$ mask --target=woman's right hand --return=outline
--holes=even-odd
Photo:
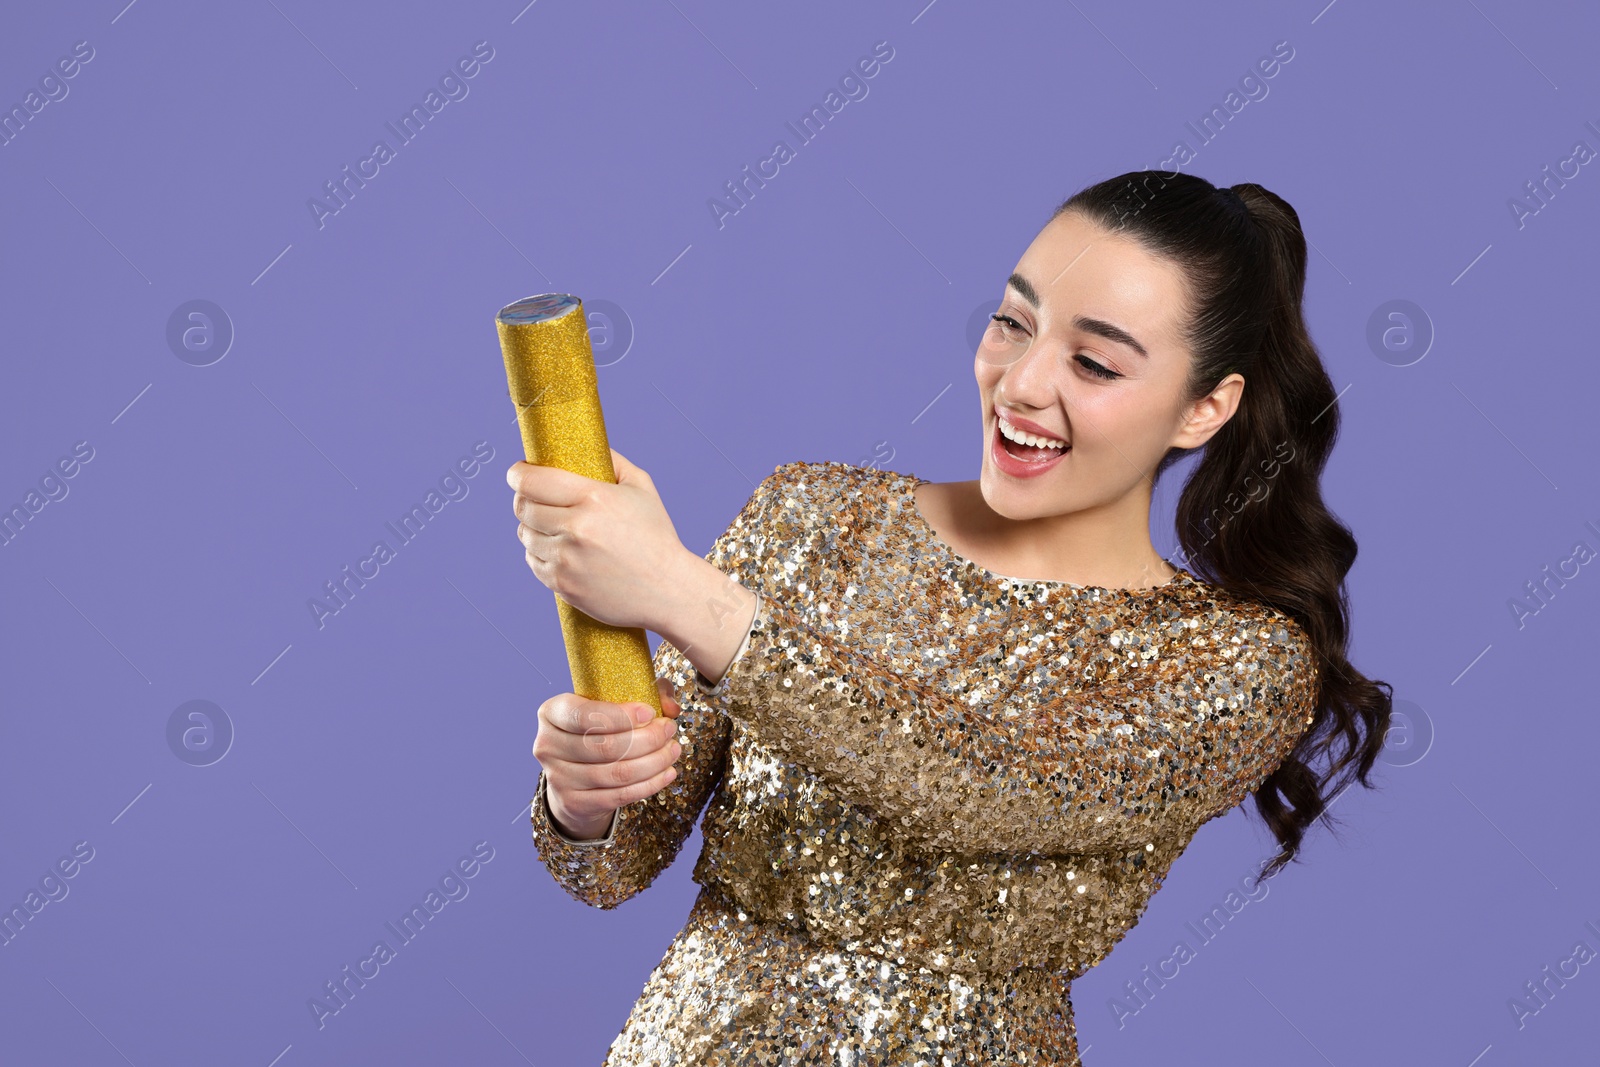
[[[656,678],[664,715],[657,717],[647,704],[605,702],[568,692],[549,697],[538,709],[538,729],[532,750],[546,776],[546,796],[559,831],[576,840],[591,840],[606,836],[616,809],[659,792],[677,776],[673,765],[682,749],[676,740],[677,716],[681,710],[668,679]],[[647,718],[641,723],[637,714],[642,707]]]

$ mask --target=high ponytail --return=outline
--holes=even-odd
[[[1246,379],[1237,410],[1201,448],[1201,458],[1184,484],[1175,514],[1181,561],[1192,572],[1230,593],[1277,608],[1300,624],[1316,649],[1320,684],[1312,727],[1255,794],[1257,809],[1281,847],[1257,878],[1268,878],[1296,857],[1305,832],[1319,818],[1332,825],[1328,802],[1355,780],[1365,786],[1389,728],[1393,687],[1358,673],[1348,662],[1349,616],[1344,581],[1358,553],[1355,539],[1321,499],[1320,477],[1339,432],[1337,394],[1309,334],[1302,311],[1308,251],[1297,213],[1286,201],[1257,184],[1243,183],[1223,190],[1193,175],[1142,170],[1110,179],[1079,192],[1058,207],[1052,218],[1070,210],[1177,262],[1185,270],[1191,310],[1186,339],[1193,356],[1186,400],[1204,398],[1230,372]],[[1156,477],[1189,452],[1174,448],[1158,463]]]

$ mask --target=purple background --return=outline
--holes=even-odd
[[[1349,829],[1311,834],[1304,856],[1120,1027],[1109,1004],[1270,854],[1270,835],[1241,808],[1204,828],[1138,926],[1074,991],[1086,1061],[1493,1065],[1568,1062],[1594,1054],[1600,966],[1585,966],[1519,1027],[1508,1001],[1600,934],[1592,774],[1600,731],[1592,684],[1600,577],[1585,565],[1520,627],[1509,602],[1600,535],[1594,448],[1595,338],[1578,312],[1593,301],[1600,164],[1588,163],[1520,227],[1509,204],[1582,141],[1600,150],[1599,17],[1560,3],[969,4],[490,3],[332,8],[295,0],[226,5],[113,0],[9,11],[0,41],[0,103],[10,109],[82,39],[95,55],[1,151],[4,389],[0,393],[0,505],[9,511],[81,440],[94,455],[0,552],[4,605],[0,905],[15,906],[80,840],[94,855],[0,952],[0,1061],[33,1064],[597,1063],[690,906],[698,833],[650,891],[609,913],[571,901],[536,860],[526,822],[537,705],[571,686],[551,595],[525,567],[503,472],[521,454],[492,319],[499,306],[536,292],[574,291],[596,310],[596,349],[612,444],[651,473],[688,547],[703,553],[763,477],[788,460],[845,460],[943,481],[975,477],[981,449],[970,330],[1054,205],[1084,184],[1166,160],[1180,138],[1198,153],[1185,169],[1221,184],[1256,180],[1296,206],[1312,245],[1306,312],[1341,398],[1345,431],[1323,484],[1362,545],[1350,582],[1357,667],[1395,685],[1399,725],[1373,791],[1351,790],[1334,807]],[[320,1030],[307,1004],[481,840],[494,850],[468,887]],[[320,630],[306,604],[377,541],[481,440],[494,458]],[[307,202],[358,160],[480,40],[494,58],[320,228]],[[191,699],[220,706],[235,734],[223,760],[194,767],[168,742],[168,720]],[[809,145],[786,129],[880,40],[895,54]],[[1208,144],[1190,128],[1282,40],[1294,54]],[[797,156],[720,228],[707,203],[782,137]],[[219,305],[234,334],[229,350],[168,344],[169,320],[194,299]],[[1370,343],[1371,321],[1410,300],[1411,348]],[[1155,546],[1173,552],[1170,515],[1186,466],[1165,478],[1156,499]]]

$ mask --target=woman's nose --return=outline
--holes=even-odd
[[[999,393],[1007,402],[1019,407],[1040,410],[1050,407],[1054,401],[1057,388],[1057,361],[1054,357],[1056,345],[1048,341],[1035,339],[1021,355],[1007,367],[1000,382]]]

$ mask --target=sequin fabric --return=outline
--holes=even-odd
[[[551,825],[541,773],[532,810],[533,842],[550,873],[576,900],[611,909],[644,889],[676,856],[703,806],[703,849],[692,872],[701,894],[607,1053],[606,1067],[701,1065],[872,1067],[971,1064],[1080,1065],[1069,983],[1102,959],[1133,925],[1199,826],[1246,800],[1310,726],[1318,686],[1312,645],[1296,621],[1256,602],[1236,598],[1183,570],[1155,589],[1109,589],[998,575],[956,553],[916,511],[912,491],[924,478],[830,461],[784,463],[765,479],[706,558],[759,595],[757,611],[732,664],[714,686],[665,640],[653,660],[681,697],[679,777],[660,793],[619,810],[605,839],[571,842]]]

